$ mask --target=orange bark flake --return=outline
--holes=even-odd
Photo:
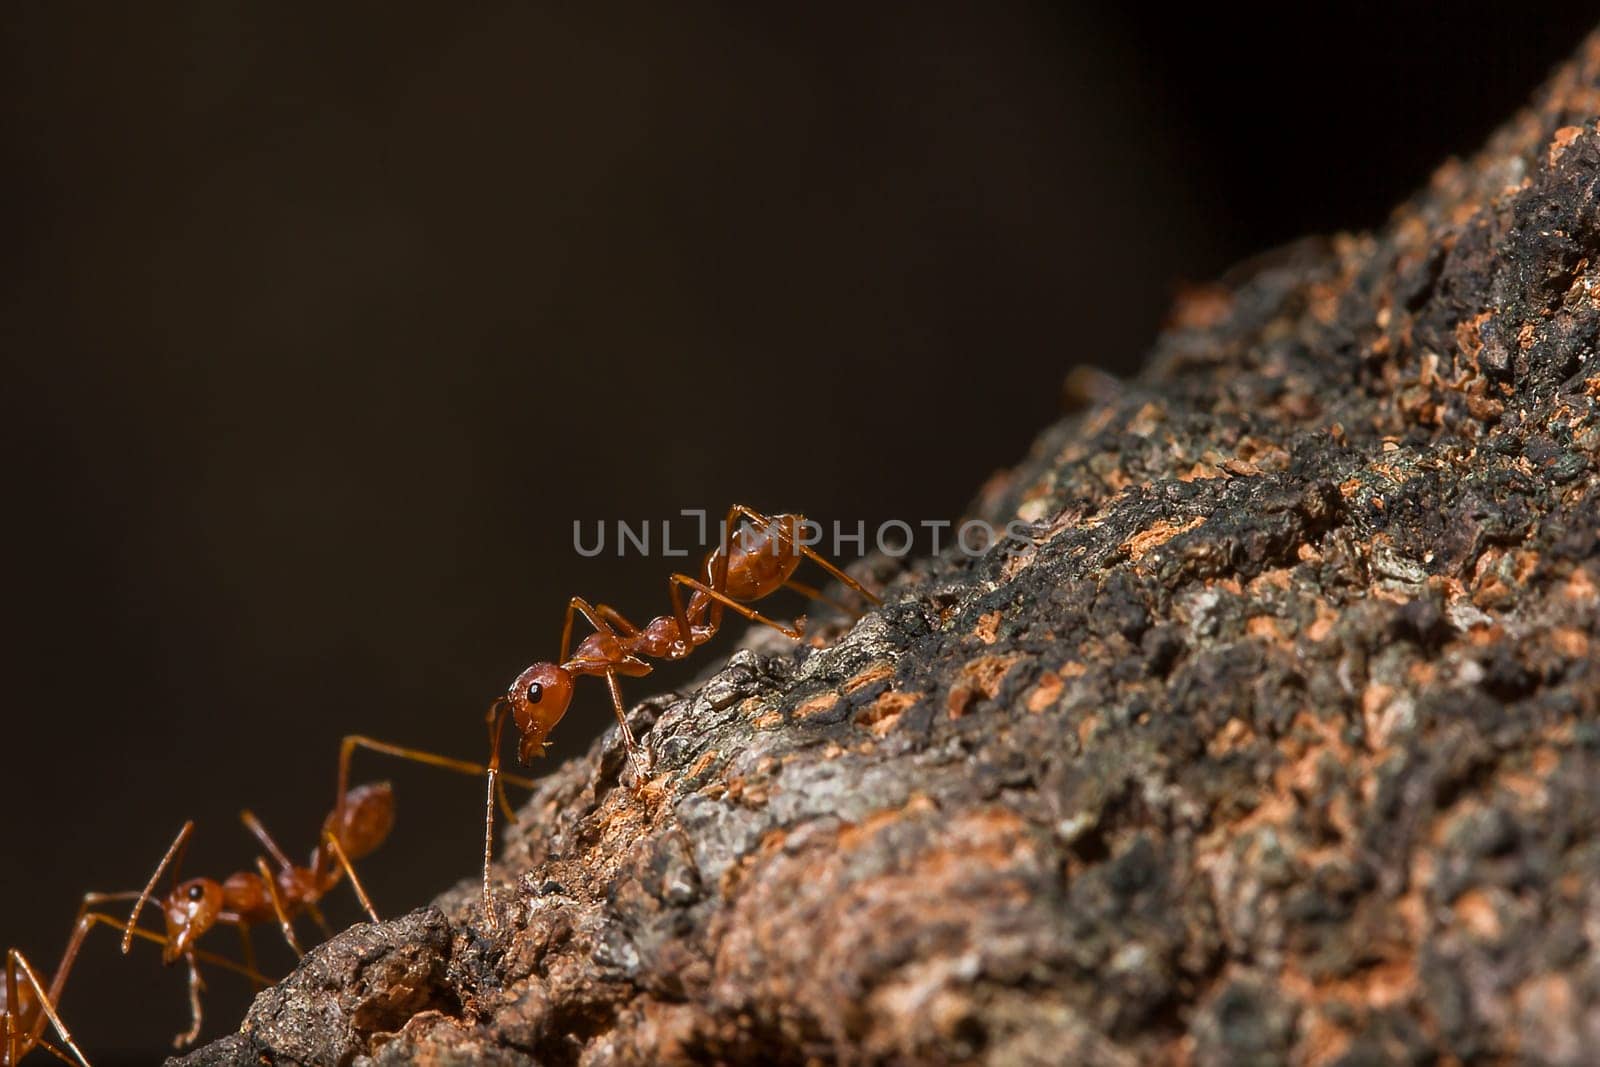
[[[986,656],[970,661],[962,667],[959,679],[950,691],[947,701],[947,710],[951,718],[961,718],[979,697],[993,699],[1005,674],[1021,656],[1012,654],[1000,656]]]
[[[1203,525],[1204,517],[1196,517],[1184,523],[1176,524],[1163,519],[1152,526],[1129,539],[1122,547],[1129,557],[1136,562],[1149,552],[1177,536]]]
[[[1046,671],[1040,678],[1038,683],[1026,699],[1026,706],[1029,712],[1037,714],[1044,711],[1059,700],[1064,688],[1064,682],[1060,675],[1052,671]]]
[[[915,704],[918,698],[914,694],[890,691],[882,694],[858,713],[855,720],[856,724],[879,738],[892,731],[905,711]]]
[[[894,672],[893,665],[884,660],[872,664],[843,684],[842,691],[847,694],[853,693],[862,688],[892,676]]]

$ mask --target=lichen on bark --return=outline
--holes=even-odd
[[[1129,383],[1071,381],[1078,409],[1042,434],[1028,459],[981,491],[974,515],[1026,525],[1027,538],[977,560],[954,550],[901,568],[874,559],[886,605],[806,646],[759,634],[695,687],[633,709],[655,761],[643,791],[626,789],[615,733],[546,778],[505,836],[498,931],[485,926],[470,880],[423,911],[333,938],[254,1005],[240,1033],[190,1055],[184,1063],[1138,1063],[1584,1062],[1600,1044],[1600,682],[1595,644],[1600,573],[1600,39],[1594,39],[1473,160],[1449,163],[1378,232],[1304,241],[1184,295],[1145,372]]]

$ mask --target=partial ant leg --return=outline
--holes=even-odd
[[[324,838],[339,865],[345,873],[354,892],[373,923],[381,922],[353,866],[338,839],[331,831],[325,831]]]
[[[559,662],[564,662],[568,659],[575,613],[581,613],[597,632],[605,633],[615,636],[615,632],[605,618],[601,611],[596,609],[581,597],[573,596],[569,601],[564,621]]]
[[[256,972],[258,968],[255,952],[249,926],[241,921],[237,926],[240,936],[245,967],[252,972]],[[259,990],[266,988],[267,984],[264,977],[258,985],[254,977],[251,979],[253,989]]]
[[[173,1041],[174,1048],[181,1049],[193,1044],[198,1037],[202,1027],[202,1010],[200,994],[204,991],[205,986],[198,969],[193,952],[185,954],[188,971],[188,989],[191,1012],[191,1027],[187,1032],[177,1035]]]
[[[498,780],[500,772],[500,744],[506,718],[510,712],[510,706],[503,696],[491,703],[486,718],[488,723],[491,743],[491,754],[487,769],[487,787],[485,815],[484,858],[482,880],[482,901],[486,926],[491,933],[497,929],[491,890],[491,874],[493,847],[493,828]]]
[[[54,1002],[21,952],[13,948],[7,952],[6,978],[7,1004],[20,1005],[17,977],[19,971],[32,989],[41,1010],[60,1038],[82,1067],[89,1067],[88,1061],[77,1045],[56,1010]],[[20,1029],[13,1029],[8,1061],[14,1063],[21,1059],[23,1036]],[[66,1062],[70,1062],[50,1045],[35,1038],[36,1042],[54,1052]]]
[[[264,859],[258,856],[256,862],[258,873],[264,882],[275,913],[286,941],[298,957],[304,957],[304,952],[296,938],[290,918],[285,908],[276,883],[276,879]]]
[[[5,1040],[3,1048],[5,1055],[4,1063],[15,1064],[20,1060],[22,1053],[20,1046],[22,1039],[22,1030],[20,1024],[20,997],[15,970],[8,954],[3,976],[6,1008],[0,1011],[0,1034]],[[13,1016],[13,1009],[18,1009],[17,1014]]]
[[[815,563],[844,585],[852,589],[874,605],[882,605],[882,600],[839,567],[807,546],[798,546],[803,556]]]
[[[474,776],[485,774],[489,768],[482,765],[440,755],[423,750],[399,746],[361,735],[347,735],[341,742],[336,784],[337,796],[333,822],[338,825],[342,816],[345,797],[349,787],[349,767],[354,751],[358,747],[423,764]],[[514,810],[504,792],[505,783],[532,790],[535,784],[531,779],[511,774],[500,774],[497,797],[508,819],[515,819]]]
[[[52,1055],[59,1061],[67,1064],[71,1067],[79,1067],[80,1061],[71,1058],[63,1051],[41,1037],[34,1040],[34,1048],[42,1049]]]
[[[782,584],[788,588],[800,593],[808,598],[823,602],[851,617],[856,617],[855,611],[816,588],[790,578]]]
[[[634,636],[639,632],[639,628],[624,617],[620,612],[606,604],[601,604],[594,607],[597,613],[626,637]]]
[[[607,669],[605,673],[626,754],[636,785],[641,788],[645,781],[642,771],[642,765],[639,759],[637,742],[626,718],[625,709],[616,673],[613,669]]]
[[[283,869],[289,869],[294,866],[257,817],[247,808],[240,812],[241,822]]]
[[[734,611],[752,621],[766,625],[795,640],[803,638],[803,631],[798,627],[790,627],[768,617],[689,576],[677,572],[670,577],[669,582],[684,585],[702,593],[717,603]]]
[[[128,921],[121,946],[124,956],[129,952],[133,935],[133,930],[161,875],[170,863],[173,870],[173,882],[176,886],[179,871],[188,840],[194,829],[193,819],[184,824],[139,896]]]
[[[869,591],[856,580],[830,561],[807,546],[797,544],[796,547],[802,555],[824,569],[834,578],[863,596],[874,605],[879,605],[883,602],[879,597]],[[750,507],[736,504],[730,510],[730,516],[737,513],[756,523],[764,525],[770,524],[773,520]]]

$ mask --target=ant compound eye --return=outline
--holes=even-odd
[[[204,888],[200,885],[196,884],[189,887],[187,895],[191,901],[200,901],[204,896]]]
[[[529,703],[537,703],[541,700],[542,696],[543,687],[541,683],[535,682],[529,685],[526,692],[526,697]]]

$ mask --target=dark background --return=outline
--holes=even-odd
[[[1134,370],[1179,282],[1210,279],[1237,259],[1308,232],[1373,226],[1446,155],[1470,151],[1575,45],[1591,19],[1586,5],[1542,6],[1530,25],[1455,4],[1447,16],[1339,9],[1323,15],[1006,6],[530,10],[516,3],[402,13],[393,5],[196,5],[189,11],[10,4],[0,47],[7,218],[0,303],[5,365],[7,612],[3,745],[8,817],[0,861],[0,939],[52,967],[82,890],[138,887],[185,817],[201,822],[188,872],[224,875],[255,856],[235,813],[249,804],[300,855],[332,799],[336,741],[351,730],[481,760],[483,707],[527,661],[554,656],[565,597],[578,592],[643,617],[663,609],[667,560],[580,558],[571,547],[572,520],[659,518],[738,501],[830,519],[949,518],[1055,414],[1061,377],[1075,363]],[[481,783],[368,756],[356,774],[398,783],[401,825],[362,870],[382,912],[404,912],[477,869]],[[187,1021],[182,976],[97,934],[65,995],[65,1015],[96,1061],[152,1055]],[[584,688],[557,736],[564,757],[610,721],[601,687]],[[209,1037],[237,1024],[243,983],[214,974]],[[272,931],[256,935],[274,974],[291,962]]]

